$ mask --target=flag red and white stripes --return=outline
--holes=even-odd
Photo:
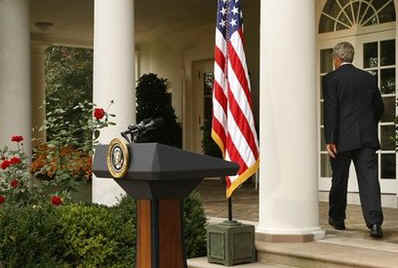
[[[257,135],[253,113],[253,101],[251,95],[251,89],[248,71],[244,49],[243,18],[240,6],[240,0],[218,0],[217,23],[216,30],[214,75],[213,102],[212,137],[223,153],[225,160],[232,161],[238,163],[240,167],[237,176],[230,176],[226,178],[227,184],[226,196],[229,198],[235,189],[250,177],[257,171],[259,163],[259,151]]]

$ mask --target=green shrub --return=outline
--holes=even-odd
[[[199,194],[195,192],[189,198],[185,199],[184,204],[184,238],[186,254],[187,258],[197,257],[206,255],[206,229],[205,231],[206,220],[200,199],[199,198]]]
[[[56,210],[52,208],[34,208],[30,207],[16,208],[9,207],[0,209],[0,262],[3,262],[8,267],[45,267],[52,264],[59,264],[54,256],[61,256],[66,249],[62,243],[63,239],[59,232],[59,226],[56,214]]]
[[[111,209],[103,206],[87,205],[74,205],[62,207],[58,210],[59,217],[60,232],[64,235],[64,243],[68,251],[64,253],[64,258],[68,263],[81,264],[85,267],[91,267],[89,266],[112,267],[116,263],[122,267],[127,267],[131,265],[135,254],[134,244],[135,246],[135,225],[132,217],[130,217],[131,213],[117,209]]]
[[[135,229],[136,218],[135,203],[130,197],[124,197],[119,205],[111,208],[99,205],[89,204],[73,204],[56,207],[51,206],[41,207],[25,207],[21,208],[5,207],[0,207],[0,261],[7,267],[134,267],[136,234]],[[195,194],[184,201],[184,219],[185,225],[184,234],[186,249],[187,258],[206,255],[205,229],[206,219],[200,202]]]

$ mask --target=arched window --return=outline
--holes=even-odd
[[[319,25],[319,33],[333,32],[336,31],[350,29],[355,25],[359,25],[363,27],[395,21],[396,17],[395,15],[394,0],[328,0],[325,5],[322,12]]]

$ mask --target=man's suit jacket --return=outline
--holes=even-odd
[[[377,125],[384,111],[384,104],[378,88],[376,78],[367,72],[356,68],[351,64],[344,64],[334,71],[326,75],[323,79],[324,104],[325,126],[325,132],[326,144],[336,144],[338,152],[350,151],[364,147],[369,147],[379,149],[380,146],[378,138]]]

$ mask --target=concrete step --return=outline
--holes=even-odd
[[[323,240],[305,243],[272,243],[256,241],[257,258],[260,263],[276,263],[286,265],[290,265],[302,268],[372,268],[398,268],[398,244],[379,240],[359,239],[347,238],[335,236],[329,236]]]
[[[200,257],[202,258],[197,258],[189,259],[188,262],[188,268],[225,268],[226,266],[215,264],[208,263],[207,258],[208,257]],[[253,263],[249,264],[235,265],[232,267],[237,268],[298,268],[296,267],[291,266],[276,264],[270,264],[256,263]]]

